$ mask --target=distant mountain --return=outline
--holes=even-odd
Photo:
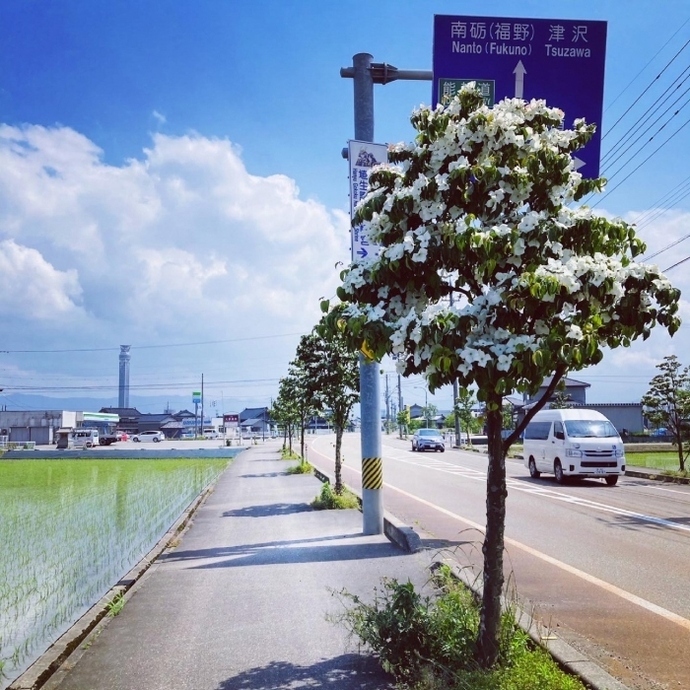
[[[73,397],[64,398],[14,393],[8,394],[0,393],[0,409],[7,410],[63,410],[96,412],[105,407],[118,407],[118,398]],[[162,413],[168,410],[175,412],[186,409],[194,412],[194,404],[189,396],[142,396],[130,395],[129,406],[137,409],[143,413]],[[223,402],[223,409],[216,403],[216,407],[212,406],[211,401],[205,401],[204,411],[206,416],[219,416],[224,412],[240,412],[246,407],[270,406],[270,400],[262,404],[245,404],[227,397]]]

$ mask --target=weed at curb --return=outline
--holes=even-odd
[[[345,611],[328,619],[344,626],[350,634],[375,653],[384,669],[393,675],[398,687],[419,690],[542,690],[585,690],[579,679],[562,671],[546,650],[535,646],[529,636],[517,626],[515,611],[505,611],[501,622],[499,663],[491,669],[482,669],[478,662],[476,644],[479,622],[479,608],[474,593],[454,576],[448,566],[442,565],[435,570],[432,580],[437,590],[433,597],[421,596],[411,582],[401,583],[394,579],[383,579],[381,589],[375,589],[374,600],[371,604],[345,590],[331,592],[344,604]]]
[[[114,617],[118,615],[122,610],[125,604],[124,592],[120,592],[114,596],[114,597],[107,607],[107,615],[110,617]]]
[[[311,506],[317,510],[344,509],[359,509],[360,506],[358,497],[346,488],[344,488],[341,494],[336,494],[329,482],[322,485],[320,495],[312,501]]]

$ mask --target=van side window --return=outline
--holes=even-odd
[[[556,421],[554,424],[554,437],[563,441],[565,438],[564,428],[562,422]]]
[[[544,440],[548,439],[551,426],[551,422],[533,422],[528,423],[524,433],[524,439]]]

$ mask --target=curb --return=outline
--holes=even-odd
[[[521,607],[511,602],[511,606],[516,608],[515,618],[518,625],[530,638],[537,646],[548,651],[558,665],[572,675],[578,678],[589,688],[593,690],[631,690],[627,686],[615,678],[570,645],[551,633],[547,636],[541,635],[539,631],[544,627],[534,619]],[[482,596],[483,585],[479,577],[469,578],[464,569],[459,568],[455,562],[445,561],[436,561],[431,565],[432,570],[444,565],[450,568],[454,576],[459,580],[478,597]],[[503,608],[507,609],[505,600],[503,600]]]
[[[408,553],[414,553],[422,549],[421,537],[410,527],[403,523],[386,511],[384,511],[383,521],[384,533],[386,537],[404,551]],[[326,474],[315,467],[313,467],[314,476],[323,483],[331,484],[331,478]],[[348,486],[348,490],[356,496],[359,503],[359,509],[362,510],[362,498],[357,491]]]
[[[654,472],[638,470],[634,469],[630,470],[626,467],[625,476],[628,476],[637,478],[641,478],[668,483],[681,484],[687,485],[690,484],[690,478],[686,477],[679,477],[671,475],[659,474]]]

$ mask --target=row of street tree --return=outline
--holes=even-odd
[[[300,339],[295,358],[290,362],[287,376],[280,380],[278,395],[271,409],[271,417],[284,431],[291,452],[294,433],[299,434],[300,446],[300,457],[305,460],[305,429],[309,420],[316,416],[327,417],[336,434],[335,457],[335,477],[334,492],[341,495],[343,488],[341,473],[342,461],[342,436],[349,423],[352,408],[359,399],[359,355],[350,349],[340,330],[328,330],[322,323]]]

